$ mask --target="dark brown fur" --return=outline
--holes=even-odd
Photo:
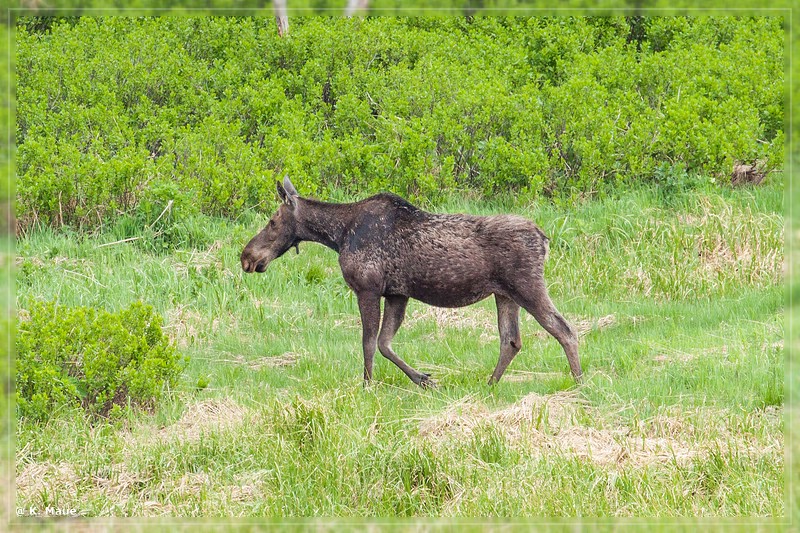
[[[376,348],[418,385],[431,385],[430,377],[412,368],[396,355],[390,343],[402,323],[409,297],[439,307],[460,307],[475,303],[493,294],[496,300],[501,347],[499,361],[488,383],[497,382],[520,349],[519,311],[522,306],[563,346],[574,378],[579,381],[581,376],[576,334],[550,301],[543,278],[543,267],[548,251],[548,239],[532,221],[513,215],[477,216],[458,214],[432,214],[419,209],[396,195],[383,193],[352,204],[330,204],[300,197],[287,177],[282,184],[276,184],[283,203],[265,228],[248,243],[240,256],[244,272],[263,272],[269,263],[302,241],[313,241],[326,245],[339,253],[339,262],[345,280],[356,294],[361,315],[365,381],[371,379]],[[382,325],[380,300],[385,299]]]

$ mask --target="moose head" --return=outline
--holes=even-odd
[[[244,249],[240,257],[243,270],[249,273],[256,272],[263,273],[270,262],[280,257],[294,246],[298,254],[299,251],[298,245],[300,241],[297,234],[297,215],[299,195],[287,175],[282,183],[276,182],[278,194],[282,201],[278,210],[269,221],[264,229],[251,239]]]

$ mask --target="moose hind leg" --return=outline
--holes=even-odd
[[[391,342],[393,338],[403,321],[408,300],[408,297],[402,296],[387,296],[385,299],[383,323],[382,323],[378,340],[378,346],[380,351],[383,356],[391,361],[399,368],[415,383],[422,386],[431,386],[435,385],[433,381],[429,379],[429,375],[420,372],[411,367],[398,356],[391,348]]]
[[[362,325],[362,344],[364,359],[364,378],[365,384],[372,379],[374,355],[376,349],[377,339],[380,323],[380,296],[368,294],[359,294],[357,295]]]
[[[518,292],[514,299],[531,314],[545,330],[558,340],[564,350],[573,376],[577,383],[581,381],[582,372],[578,352],[578,343],[577,336],[572,328],[554,306],[549,296],[543,281],[535,282],[526,290]]]
[[[499,381],[510,363],[521,349],[521,341],[519,325],[519,314],[520,306],[510,298],[496,294],[495,297],[497,309],[498,321],[498,326],[500,341],[500,356],[496,367],[489,380],[490,385]]]

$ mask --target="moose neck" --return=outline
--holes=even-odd
[[[305,198],[297,198],[298,204],[297,233],[300,240],[318,242],[338,252],[342,243],[345,229],[350,222],[352,215],[351,204],[343,204],[327,203]]]

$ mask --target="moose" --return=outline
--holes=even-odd
[[[263,273],[271,261],[278,258],[303,241],[313,241],[327,246],[339,254],[339,264],[345,281],[356,295],[361,318],[365,384],[371,381],[376,348],[415,383],[424,387],[435,385],[429,374],[421,373],[410,366],[393,351],[391,342],[403,321],[409,297],[439,307],[463,307],[495,295],[500,343],[500,358],[489,380],[489,385],[498,382],[522,346],[519,325],[520,307],[526,309],[546,331],[558,340],[565,352],[573,377],[580,383],[582,371],[579,360],[577,335],[551,302],[543,278],[544,262],[548,254],[549,240],[533,222],[516,215],[475,216],[464,214],[433,214],[418,208],[395,194],[381,193],[354,203],[328,203],[300,196],[287,176],[282,183],[277,182],[277,191],[282,203],[265,228],[249,241],[241,255],[241,265],[245,273]],[[381,297],[385,300],[381,324]]]

